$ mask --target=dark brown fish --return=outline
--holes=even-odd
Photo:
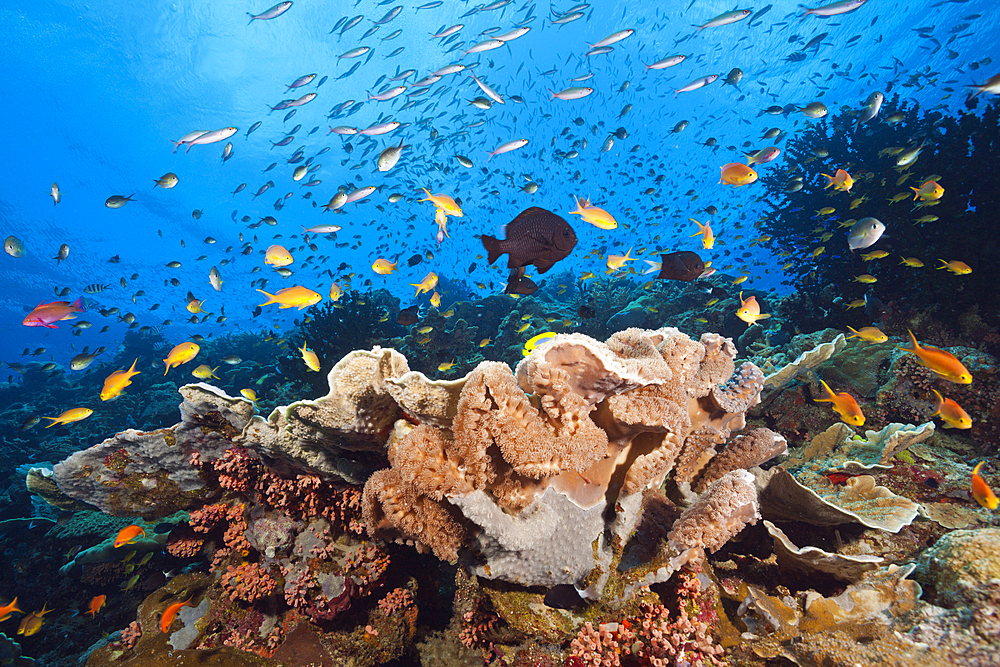
[[[574,231],[564,219],[547,210],[536,207],[532,207],[522,212],[506,226],[506,238],[502,240],[486,235],[480,237],[488,254],[488,262],[493,265],[502,254],[509,254],[507,267],[513,269],[534,264],[539,273],[545,273],[558,261],[563,259],[571,253],[577,242],[577,238]]]
[[[409,326],[415,324],[419,318],[418,314],[419,304],[405,309],[401,310],[397,318],[397,324],[404,326]]]
[[[512,270],[505,293],[511,294],[530,295],[537,291],[538,285],[531,279],[523,276],[524,270],[522,266],[521,268]]]
[[[657,279],[668,279],[684,281],[692,281],[698,278],[705,271],[705,265],[700,256],[691,251],[680,251],[661,255],[662,266]]]
[[[578,309],[578,314],[581,318],[586,319],[590,319],[595,317],[595,311],[590,307],[585,305],[581,305]]]

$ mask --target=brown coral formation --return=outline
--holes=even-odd
[[[594,577],[600,578],[636,523],[644,490],[658,487],[673,470],[679,486],[691,500],[697,498],[688,487],[695,482],[702,491],[715,481],[711,497],[677,526],[676,549],[717,548],[757,515],[756,492],[737,469],[762,462],[784,450],[784,440],[764,428],[730,444],[717,464],[709,466],[732,432],[745,427],[744,412],[758,401],[764,375],[751,363],[735,369],[735,348],[729,339],[707,333],[697,342],[672,327],[653,331],[631,329],[617,333],[604,344],[579,334],[560,335],[542,344],[512,372],[503,363],[483,362],[464,381],[450,428],[397,423],[389,444],[391,469],[374,474],[365,486],[364,515],[371,534],[417,545],[449,560],[468,551],[472,571],[483,576],[532,585],[576,584],[594,589]]]

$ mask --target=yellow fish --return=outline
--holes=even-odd
[[[529,356],[534,349],[544,340],[554,337],[557,334],[554,332],[544,332],[533,337],[526,342],[522,353],[525,357]]]
[[[307,343],[304,341],[303,347],[298,349],[302,354],[302,358],[308,368],[313,371],[320,372],[320,362],[315,352],[307,348]]]
[[[885,251],[879,250],[873,252],[861,255],[861,259],[864,261],[869,261],[882,258],[887,257],[889,253]]]
[[[421,334],[425,334],[430,332],[433,330],[433,326],[426,325],[416,329],[417,333]]]
[[[865,284],[872,284],[877,282],[877,278],[869,274],[863,274],[854,277],[853,280],[854,281]]]
[[[965,263],[958,260],[946,261],[942,259],[938,259],[944,264],[937,269],[946,269],[956,275],[967,275],[972,273],[972,269]]]
[[[100,396],[102,401],[110,400],[117,397],[123,389],[131,384],[131,378],[140,373],[134,369],[137,362],[137,357],[129,370],[119,370],[114,372],[106,378]]]
[[[268,297],[268,300],[258,305],[263,306],[274,304],[279,304],[279,309],[284,309],[296,307],[300,310],[319,302],[322,295],[312,290],[299,285],[279,290],[276,294],[271,294],[259,289],[257,291]]]
[[[49,417],[44,418],[53,421],[44,428],[48,428],[57,424],[66,424],[83,420],[92,414],[94,410],[87,408],[75,408],[65,411],[55,418]]]
[[[814,258],[815,258],[824,253],[825,251],[825,246],[820,246],[811,251],[810,256]]]
[[[608,255],[606,262],[606,265],[610,270],[615,271],[623,267],[627,261],[636,261],[636,258],[631,258],[630,254],[632,247],[627,252],[625,256],[615,255]]]
[[[343,289],[335,282],[331,284],[330,293],[330,299],[335,302],[341,298],[343,294]]]
[[[850,425],[861,426],[865,424],[865,418],[859,406],[854,398],[846,392],[835,393],[822,379],[820,381],[825,393],[822,398],[814,398],[814,402],[831,402],[833,408],[841,417],[844,422]]]
[[[240,394],[245,398],[249,400],[253,403],[255,407],[258,399],[256,392],[250,388],[245,388],[240,390]]]
[[[518,333],[524,332],[526,330],[531,326],[531,322],[527,322],[523,324],[515,331]]]
[[[451,361],[442,363],[437,367],[440,372],[446,372],[450,370],[454,367],[456,363],[455,358]]]
[[[836,209],[833,207],[824,207],[817,211],[817,215],[823,216],[827,216],[832,214],[836,212]]]
[[[434,272],[430,272],[419,284],[409,284],[417,288],[416,295],[414,296],[418,296],[422,293],[432,291],[438,283],[438,277]]]
[[[430,298],[430,304],[436,308],[440,306],[441,300],[441,296],[435,290]]]
[[[917,258],[913,257],[901,257],[902,260],[900,264],[910,267],[916,268],[920,268],[924,266],[923,262]]]
[[[427,198],[418,200],[418,202],[431,201],[438,210],[442,211],[447,215],[454,217],[463,217],[463,211],[455,200],[450,196],[443,194],[432,194],[428,189],[420,188],[426,193]]]
[[[702,235],[702,245],[704,249],[712,249],[714,246],[714,240],[715,238],[709,222],[703,224],[693,218],[689,218],[690,221],[695,223],[701,230],[691,235],[692,239],[695,236]]]
[[[387,259],[380,258],[373,263],[372,268],[375,272],[381,275],[388,275],[394,272],[397,266],[397,262],[390,263]]]
[[[749,277],[745,275],[739,277],[732,281],[731,280],[731,284],[735,285],[742,284],[742,283],[747,281]]]
[[[847,328],[854,333],[852,335],[847,337],[847,339],[858,337],[870,343],[883,343],[887,341],[889,337],[876,327],[864,327],[860,330],[856,330],[849,326]]]
[[[204,300],[191,299],[187,304],[186,309],[193,314],[198,314],[204,312],[202,308]]]
[[[34,611],[24,618],[21,622],[18,629],[17,634],[27,637],[34,635],[40,630],[44,622],[43,616],[52,611],[46,608],[46,603],[41,611]]]
[[[200,379],[220,379],[215,374],[219,367],[212,368],[207,364],[200,365],[192,371],[192,375]]]
[[[492,342],[490,337],[489,337],[482,339],[479,343],[479,347],[481,348],[485,347],[491,343]]]
[[[603,209],[592,205],[588,199],[575,197],[576,204],[576,208],[569,213],[580,215],[583,220],[603,230],[612,230],[617,228],[618,224],[614,217],[609,213]]]
[[[164,377],[168,373],[171,368],[188,362],[195,358],[201,349],[196,343],[190,342],[185,342],[176,346],[169,352],[167,358],[163,360],[166,366]]]

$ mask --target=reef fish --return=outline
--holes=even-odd
[[[979,474],[979,471],[984,462],[980,461],[975,467],[972,473],[971,480],[971,491],[974,498],[982,507],[992,510],[996,509],[1000,504],[1000,500]]]
[[[692,251],[678,251],[673,253],[661,254],[661,262],[643,260],[652,267],[647,273],[658,270],[657,279],[669,279],[690,282],[700,277],[705,270],[705,264],[698,254]]]
[[[865,418],[855,399],[851,395],[846,392],[835,393],[823,380],[819,380],[824,390],[824,396],[821,398],[815,398],[814,402],[831,402],[833,408],[841,417],[844,422],[850,425],[861,426],[865,424]]]
[[[184,342],[172,348],[167,357],[163,360],[166,366],[164,376],[172,368],[188,362],[195,358],[200,350],[200,348],[195,342]]]
[[[34,327],[59,328],[52,323],[61,320],[72,319],[79,313],[85,312],[81,297],[72,303],[61,301],[39,304],[27,315],[23,321],[24,326]]]
[[[971,384],[973,379],[971,374],[958,359],[951,354],[941,349],[929,346],[920,346],[912,332],[908,331],[910,335],[912,347],[896,347],[905,352],[910,352],[916,355],[920,364],[929,369],[942,378],[957,384]]]
[[[939,416],[945,423],[945,428],[970,429],[972,426],[972,419],[964,409],[956,402],[949,398],[944,398],[937,390],[932,389],[938,401],[931,416]]]
[[[92,409],[80,407],[67,410],[56,417],[44,417],[52,422],[44,428],[48,428],[57,424],[66,424],[83,420],[88,417],[93,413]]]
[[[493,265],[502,254],[508,254],[508,269],[534,265],[540,273],[545,273],[557,262],[565,258],[571,253],[577,242],[576,234],[567,222],[559,216],[547,210],[537,207],[531,207],[522,212],[505,227],[506,238],[501,240],[487,235],[479,236],[488,254],[488,262]]]
[[[761,313],[760,309],[760,305],[756,300],[755,296],[751,296],[744,301],[741,290],[739,297],[741,301],[741,305],[736,312],[737,317],[751,326],[755,324],[758,320],[770,318],[771,314]]]
[[[263,306],[278,303],[280,309],[285,309],[294,307],[300,310],[317,303],[322,298],[320,294],[302,286],[295,286],[280,290],[275,294],[271,294],[259,289],[257,291],[268,297],[268,300],[258,305]]]
[[[123,389],[131,384],[131,378],[140,373],[134,369],[137,362],[137,357],[129,370],[118,370],[114,372],[105,379],[100,395],[102,401],[110,400],[119,396]]]
[[[852,226],[848,236],[848,244],[851,251],[867,248],[877,242],[886,230],[885,224],[873,217],[867,217],[860,220]]]
[[[161,625],[161,632],[167,633],[176,615],[183,606],[193,606],[190,602],[191,598],[187,598],[189,599],[182,602],[177,602],[170,605],[165,609],[161,618],[160,627]]]

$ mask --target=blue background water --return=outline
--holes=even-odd
[[[801,18],[795,2],[778,1],[761,17],[695,33],[692,27],[734,7],[726,1],[592,3],[581,20],[555,27],[548,3],[515,3],[460,19],[475,4],[450,0],[428,11],[407,0],[400,15],[363,41],[361,35],[397,3],[299,0],[277,20],[248,22],[247,12],[265,12],[268,2],[137,3],[7,1],[0,6],[6,96],[0,112],[5,133],[5,175],[0,181],[1,236],[15,235],[27,245],[27,257],[0,256],[0,359],[16,361],[24,347],[47,346],[49,357],[64,365],[83,345],[115,347],[126,325],[88,311],[93,328],[74,338],[68,321],[55,330],[22,327],[23,316],[38,303],[54,300],[53,288],[70,287],[72,301],[90,282],[112,285],[89,300],[136,314],[138,325],[161,326],[170,340],[289,322],[297,313],[269,308],[255,321],[249,316],[262,300],[249,281],[269,276],[268,292],[299,283],[327,295],[331,280],[320,271],[355,272],[352,287],[387,286],[410,303],[412,288],[428,271],[501,289],[507,273],[480,260],[472,276],[465,271],[482,249],[477,235],[495,232],[524,208],[538,204],[568,218],[581,239],[574,254],[556,268],[601,273],[605,262],[589,252],[604,245],[613,254],[636,248],[699,249],[689,217],[702,218],[706,205],[719,207],[712,224],[722,244],[704,255],[722,268],[721,248],[743,251],[754,234],[733,241],[732,222],[756,220],[762,210],[755,185],[736,189],[717,184],[720,166],[742,156],[730,147],[764,148],[761,134],[771,126],[792,132],[818,120],[758,114],[766,106],[822,101],[833,111],[859,107],[871,91],[896,92],[925,106],[957,111],[965,99],[964,87],[997,73],[1000,43],[994,38],[1000,7],[993,1],[899,3],[873,0],[852,13],[829,19]],[[390,102],[368,102],[350,118],[326,119],[331,109],[348,100],[364,101],[380,77],[413,67],[419,78],[450,63],[478,64],[475,72],[507,99],[484,113],[468,103],[481,93],[466,72],[444,76],[416,108],[400,111],[405,94]],[[318,252],[295,252],[294,277],[252,272],[275,233],[289,249],[301,243],[289,237],[320,221],[344,226],[337,238],[317,238]],[[450,239],[437,246],[432,205],[418,202],[420,186],[461,198],[466,216],[449,220]],[[221,162],[223,143],[172,152],[171,141],[193,130],[238,126],[233,159]],[[461,50],[444,53],[459,40],[471,47],[492,26],[504,32],[532,16],[529,33],[498,50],[461,57]],[[365,142],[326,133],[329,125],[367,126],[387,117],[410,125],[373,139],[378,147],[362,159]],[[618,218],[619,229],[604,232],[570,215],[574,195],[586,196]],[[780,288],[780,261],[756,245],[749,266],[754,288]],[[299,146],[311,157],[327,146],[313,189],[292,181],[293,166],[284,162]],[[345,205],[342,215],[320,211],[339,186],[381,186],[366,202]],[[185,296],[190,289],[215,315],[224,303],[228,322],[186,325]],[[379,151],[401,139],[408,145],[397,169],[385,175],[374,170]],[[626,27],[637,31],[605,55],[585,57],[588,45]],[[287,121],[267,106],[309,92],[319,95]],[[548,92],[573,85],[594,86],[594,94],[577,101],[551,100]],[[527,148],[486,160],[487,152],[515,137],[531,139]],[[384,278],[369,269],[377,257],[400,258],[400,272]],[[641,65],[677,53],[689,56],[679,67],[649,72]],[[672,90],[709,73],[722,78],[704,89],[674,96]],[[429,34],[456,23],[465,23],[459,39],[444,47]],[[257,221],[272,214],[280,224],[251,230],[230,218],[234,210]],[[329,33],[339,18],[362,14],[366,19],[343,35]],[[787,57],[823,31],[829,35],[799,63]],[[222,293],[208,285],[208,269],[225,258]],[[107,196],[135,193],[135,201],[116,211],[103,206]],[[151,187],[166,171],[178,174],[181,183],[171,191]],[[337,59],[361,44],[375,48],[371,59]],[[746,72],[738,90],[720,83],[733,66]],[[629,134],[602,155],[601,144],[619,126]],[[286,94],[284,88],[299,76],[316,72],[316,81]],[[436,258],[410,269],[407,257],[432,249]],[[303,125],[290,145],[271,149],[296,124]],[[69,258],[58,265],[53,259],[61,242],[71,247]],[[64,193],[57,207],[47,195],[54,180]],[[255,200],[251,194],[270,179],[276,186]],[[529,177],[541,186],[534,195],[520,190]],[[790,169],[783,156],[760,170]],[[301,266],[307,255],[328,255],[329,260]],[[472,170],[457,165],[456,153],[474,160]],[[577,141],[578,158],[557,158]],[[240,232],[255,252],[241,256]],[[679,134],[670,131],[682,119],[691,125]],[[563,13],[573,4],[561,1],[550,8]],[[591,72],[594,77],[577,85],[569,80]],[[386,200],[393,192],[406,195],[397,205]],[[718,138],[717,150],[702,145],[708,137]],[[350,77],[338,79],[357,62],[363,63]],[[247,139],[246,132],[256,120],[263,125]],[[292,192],[279,212],[273,202]]]

